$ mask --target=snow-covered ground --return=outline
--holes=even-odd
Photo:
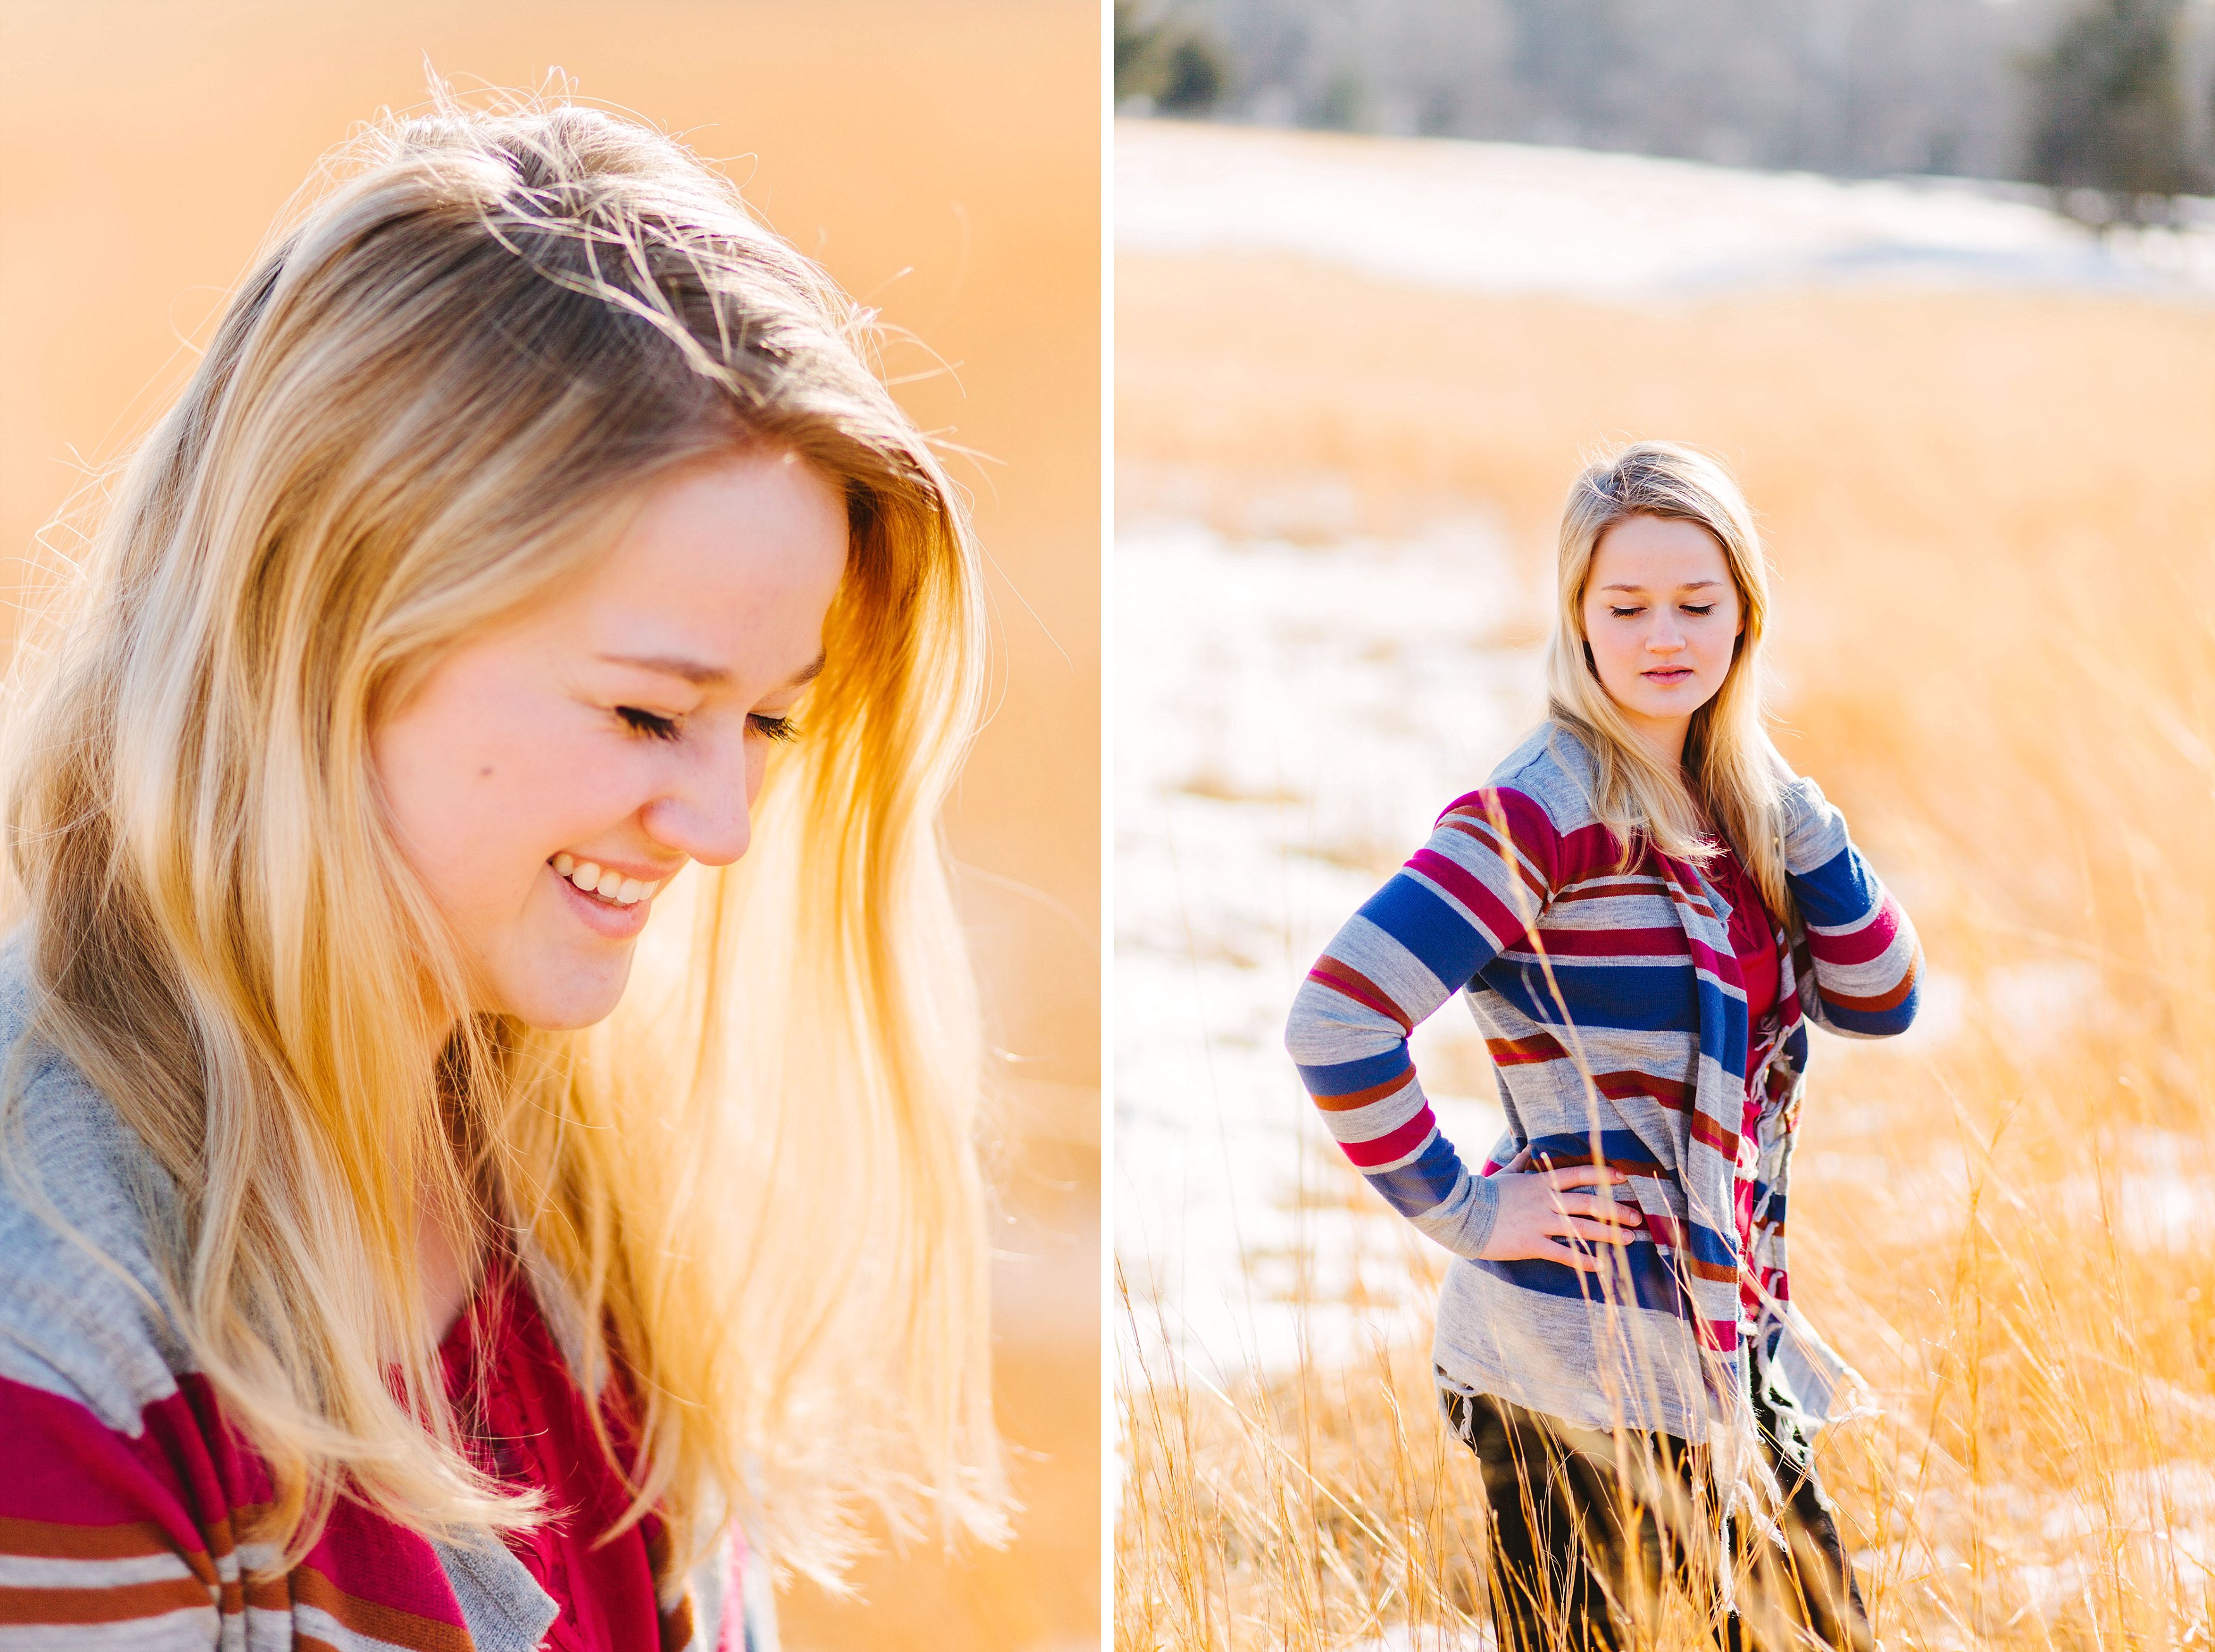
[[[1498,642],[1503,623],[1527,622],[1532,599],[1519,589],[1488,524],[1447,521],[1407,544],[1350,540],[1318,550],[1273,540],[1232,541],[1191,523],[1127,524],[1116,543],[1117,1250],[1133,1286],[1187,1353],[1221,1365],[1280,1364],[1293,1353],[1304,1297],[1312,1352],[1351,1352],[1370,1327],[1410,1330],[1430,1305],[1410,1300],[1405,1247],[1416,1242],[1340,1160],[1282,1050],[1281,1030],[1294,989],[1336,927],[1423,838],[1443,804],[1476,783],[1541,708],[1536,655]],[[1501,1128],[1482,1043],[1457,1004],[1419,1030],[1414,1050],[1447,1133],[1479,1157]]]
[[[1733,169],[1692,162],[1498,143],[1343,137],[1126,119],[1115,132],[1115,239],[1120,250],[1146,253],[1276,252],[1337,265],[1380,279],[1457,290],[1554,292],[1615,302],[1690,298],[1746,288],[1895,283],[1949,286],[2086,287],[2183,296],[2215,294],[2215,202],[2199,202],[2190,228],[2117,231],[2105,238],[2007,188],[1964,181],[1854,181]]]

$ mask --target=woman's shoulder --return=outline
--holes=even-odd
[[[83,1405],[108,1427],[136,1434],[146,1406],[175,1394],[189,1360],[170,1316],[159,1306],[166,1291],[153,1260],[150,1226],[174,1197],[166,1178],[107,1098],[64,1055],[39,1041],[30,1026],[34,992],[21,936],[0,947],[0,1078],[9,1091],[0,1112],[0,1398],[15,1385]]]
[[[1509,794],[1536,807],[1532,822],[1561,837],[1592,826],[1597,820],[1591,803],[1595,766],[1583,738],[1571,725],[1549,718],[1529,732],[1494,768],[1482,788],[1455,799],[1444,814],[1474,806],[1488,794]]]

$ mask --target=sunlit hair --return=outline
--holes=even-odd
[[[1558,541],[1558,610],[1547,671],[1550,716],[1581,734],[1596,763],[1595,814],[1625,844],[1626,865],[1644,843],[1672,856],[1703,863],[1712,857],[1702,814],[1727,837],[1773,912],[1786,918],[1793,912],[1779,844],[1780,776],[1771,763],[1763,720],[1763,642],[1770,607],[1764,556],[1752,513],[1727,468],[1712,456],[1682,444],[1645,442],[1628,445],[1589,464],[1570,487]],[[1663,763],[1641,739],[1598,676],[1583,622],[1584,597],[1597,547],[1609,528],[1634,515],[1689,521],[1705,530],[1720,547],[1738,594],[1745,623],[1729,668],[1717,693],[1692,714],[1679,771]]]
[[[457,1446],[415,1265],[426,1201],[476,1211],[580,1342],[588,1392],[627,1372],[640,1447],[632,1515],[657,1506],[683,1553],[736,1513],[785,1560],[817,1571],[843,1563],[869,1503],[902,1528],[1002,1533],[1006,1501],[988,1401],[985,1201],[971,1139],[981,1042],[936,823],[979,708],[979,562],[961,501],[876,373],[873,322],[677,143],[600,112],[531,101],[470,111],[443,98],[429,117],[388,120],[345,152],[236,292],[189,385],[131,459],[31,678],[6,780],[7,851],[39,986],[34,1032],[79,1064],[172,1178],[182,1201],[161,1259],[191,1353],[276,1480],[267,1537],[300,1553],[340,1491],[427,1533],[528,1521],[536,1508],[472,1471]],[[588,1033],[549,1033],[470,1008],[457,949],[399,851],[371,786],[368,737],[449,649],[580,578],[610,550],[651,487],[690,464],[745,449],[798,453],[845,497],[851,545],[798,746],[773,763],[742,866],[688,873],[644,941],[623,1008]]]

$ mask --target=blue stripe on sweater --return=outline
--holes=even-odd
[[[1660,1311],[1687,1318],[1697,1317],[1675,1273],[1652,1241],[1636,1239],[1620,1250],[1629,1277],[1631,1302],[1640,1308]],[[1568,1264],[1535,1259],[1508,1262],[1476,1261],[1472,1265],[1512,1286],[1553,1297],[1574,1299],[1580,1298],[1597,1303],[1607,1300],[1601,1279]]]
[[[1527,1145],[1535,1161],[1549,1161],[1555,1169],[1592,1163],[1592,1137],[1587,1133],[1557,1133],[1531,1139]],[[1666,1163],[1636,1133],[1626,1129],[1609,1129],[1599,1132],[1599,1152],[1607,1162],[1621,1164],[1662,1164]]]
[[[1297,1070],[1310,1095],[1326,1096],[1343,1096],[1377,1086],[1400,1076],[1412,1072],[1412,1061],[1404,1041],[1377,1054],[1335,1064],[1298,1065]]]
[[[1681,1225],[1686,1241],[1686,1248],[1695,1259],[1713,1266],[1736,1268],[1740,1259],[1730,1241],[1712,1228],[1695,1220],[1687,1219]]]
[[[1487,964],[1481,973],[1482,983],[1534,1023],[1558,1027],[1565,1024],[1642,1031],[1682,1031],[1692,1025],[1693,971],[1689,961],[1636,966],[1552,963],[1550,975],[1535,963],[1515,964],[1501,958]]]
[[[1919,980],[1898,1005],[1883,1011],[1866,1011],[1839,1007],[1825,997],[1823,1005],[1825,1016],[1839,1031],[1871,1036],[1892,1036],[1905,1031],[1912,1022],[1918,1005],[1920,986]]]
[[[1414,1161],[1390,1170],[1370,1174],[1368,1179],[1393,1207],[1410,1218],[1434,1208],[1451,1193],[1463,1174],[1463,1166],[1455,1149],[1441,1133],[1433,1132],[1429,1145]]]
[[[1720,984],[1702,977],[1697,989],[1703,999],[1703,1023],[1711,1016],[1720,1020],[1722,1031],[1715,1055],[1725,1071],[1741,1082],[1745,1078],[1750,1034],[1746,1004],[1744,998],[1723,991]]]
[[[1394,875],[1359,910],[1359,915],[1394,937],[1451,991],[1457,989],[1494,955],[1488,937],[1460,912],[1415,877],[1403,872]]]
[[[1819,867],[1802,875],[1788,875],[1788,883],[1804,921],[1825,928],[1846,926],[1861,921],[1878,907],[1882,899],[1865,863],[1849,844]]]

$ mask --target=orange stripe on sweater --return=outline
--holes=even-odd
[[[0,1586],[0,1625],[17,1627],[113,1624],[164,1616],[183,1610],[214,1611],[216,1604],[206,1588],[190,1577],[101,1587],[79,1588]]]
[[[155,1522],[135,1522],[108,1526],[92,1526],[0,1516],[0,1555],[19,1557],[95,1560],[138,1558],[175,1551],[174,1545],[163,1528]],[[212,1566],[207,1574],[209,1582],[215,1581]]]
[[[1819,988],[1825,1003],[1857,1011],[1882,1011],[1895,1008],[1905,999],[1914,989],[1916,983],[1915,973],[1911,969],[1899,984],[1884,994],[1865,998],[1851,997],[1833,992],[1826,987]]]
[[[464,1627],[436,1622],[402,1609],[360,1599],[340,1590],[319,1570],[304,1565],[291,1574],[288,1579],[293,1600],[319,1608],[350,1631],[418,1652],[472,1652],[473,1641]]]

